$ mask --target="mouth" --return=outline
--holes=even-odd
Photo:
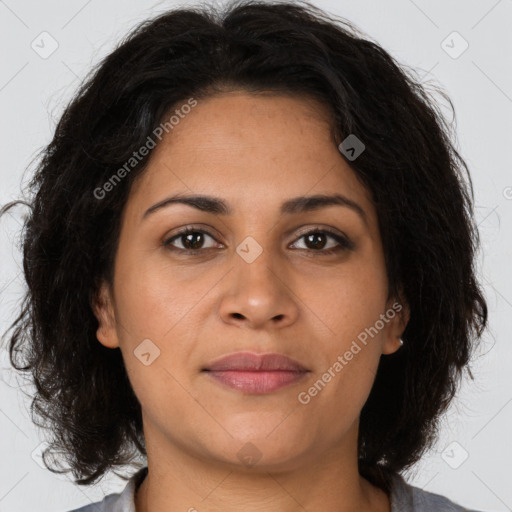
[[[253,394],[264,394],[272,392],[302,380],[310,371],[296,361],[281,354],[259,354],[248,352],[239,352],[220,358],[201,370],[220,384],[242,392]]]

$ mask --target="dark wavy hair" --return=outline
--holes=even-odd
[[[207,4],[172,10],[139,24],[88,76],[60,118],[51,142],[42,150],[29,188],[31,197],[4,205],[2,214],[19,202],[31,207],[22,230],[23,268],[28,288],[17,317],[8,330],[11,362],[16,369],[30,374],[37,392],[31,403],[32,421],[49,429],[53,436],[46,452],[60,452],[67,464],[65,472],[45,463],[53,473],[73,472],[77,484],[92,484],[107,471],[133,462],[136,455],[147,455],[143,436],[141,407],[129,382],[120,350],[103,347],[96,339],[97,322],[92,307],[101,280],[111,283],[122,214],[134,178],[145,170],[150,154],[144,158],[100,200],[93,192],[109,180],[179,104],[192,97],[199,101],[220,91],[243,90],[252,93],[275,93],[316,99],[329,108],[332,120],[332,136],[337,144],[353,133],[367,146],[364,152],[348,164],[370,194],[376,208],[384,250],[390,297],[402,297],[409,306],[410,318],[402,337],[406,344],[396,353],[381,358],[374,384],[360,415],[358,449],[360,474],[382,489],[390,490],[390,475],[412,466],[439,435],[439,419],[455,395],[465,367],[473,380],[469,365],[472,354],[487,325],[487,305],[476,277],[475,255],[480,242],[473,216],[473,188],[467,166],[453,143],[453,131],[436,102],[413,69],[400,64],[345,19],[328,14],[307,2],[235,1],[218,10]],[[454,108],[446,93],[435,87],[436,91]]]

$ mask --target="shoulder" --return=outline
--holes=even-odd
[[[122,492],[112,493],[104,497],[103,500],[88,504],[79,508],[68,511],[69,512],[136,512],[135,507],[135,491],[147,474],[147,466],[140,469],[129,479]]]
[[[401,475],[397,474],[392,476],[391,503],[391,512],[480,512],[475,510],[466,508],[444,496],[418,488],[407,483]]]
[[[83,506],[79,508],[68,511],[69,512],[110,512],[114,510],[121,512],[128,512],[129,509],[123,509],[118,506],[115,509],[114,506],[118,504],[121,493],[113,493],[104,497],[103,500],[88,504]]]

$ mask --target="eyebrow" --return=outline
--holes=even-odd
[[[368,221],[366,213],[362,207],[356,202],[341,194],[328,195],[324,194],[318,194],[316,195],[295,197],[285,201],[281,206],[280,213],[284,215],[298,214],[312,211],[331,206],[337,206],[348,207],[358,214],[366,225],[368,225]],[[232,215],[233,209],[222,199],[217,197],[202,195],[185,195],[179,194],[162,200],[147,209],[142,218],[144,219],[153,213],[165,207],[175,204],[184,204],[192,207],[204,212],[220,215]]]

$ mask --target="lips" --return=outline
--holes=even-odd
[[[211,363],[204,371],[217,382],[223,385],[242,392],[253,394],[263,394],[275,391],[303,379],[309,370],[296,361],[281,354],[257,354],[249,352],[239,352],[221,358]]]
[[[296,371],[303,372],[308,370],[294,360],[286,356],[277,353],[261,354],[257,354],[249,352],[239,352],[224,357],[211,363],[206,369],[208,371]]]

